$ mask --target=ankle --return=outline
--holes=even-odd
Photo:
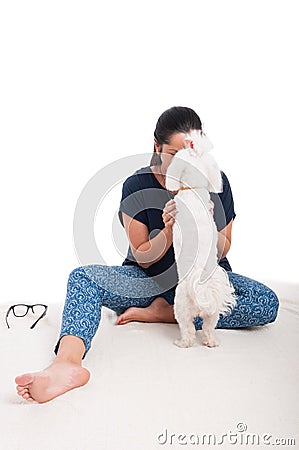
[[[72,335],[68,335],[62,337],[60,341],[58,350],[57,355],[54,362],[69,362],[82,365],[82,359],[85,352],[85,345],[82,339]]]
[[[152,304],[153,306],[153,311],[155,311],[156,319],[157,321],[175,323],[177,322],[174,315],[174,306],[169,304],[163,297],[157,297]]]
[[[153,301],[150,306],[151,306],[160,310],[162,308],[168,308],[166,307],[170,306],[168,302],[162,297],[156,297]]]

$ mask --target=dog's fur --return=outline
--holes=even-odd
[[[215,330],[220,314],[227,315],[236,304],[236,299],[232,285],[225,270],[218,265],[217,256],[217,245],[218,235],[213,216],[209,192],[222,193],[222,180],[221,173],[214,159],[208,152],[212,147],[209,141],[201,132],[193,131],[185,138],[186,148],[182,149],[173,157],[166,174],[166,188],[171,191],[179,191],[175,197],[177,213],[173,229],[173,244],[179,279],[174,300],[174,312],[181,331],[181,339],[174,341],[178,347],[190,347],[195,343],[196,331],[193,321],[194,317],[199,316],[203,319],[202,332],[202,342],[210,348],[218,345],[215,335]]]

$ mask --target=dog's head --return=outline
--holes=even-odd
[[[209,192],[213,192],[217,193],[222,192],[222,180],[221,173],[213,157],[208,152],[214,147],[207,137],[199,130],[193,130],[185,137],[185,148],[180,150],[174,157],[167,171],[166,182],[166,187],[168,190],[175,191],[179,189],[184,185],[192,187],[199,187],[206,188]]]

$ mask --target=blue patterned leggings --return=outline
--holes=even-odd
[[[67,293],[62,318],[61,332],[54,351],[57,353],[60,340],[64,335],[75,335],[84,341],[86,349],[83,359],[90,348],[92,340],[98,328],[101,317],[101,308],[104,306],[114,311],[119,315],[131,306],[140,307],[148,307],[157,296],[162,296],[170,304],[174,303],[175,290],[171,289],[155,295],[148,295],[154,293],[157,286],[149,276],[138,266],[122,266],[86,265],[75,269],[70,273],[67,286]],[[228,316],[220,316],[216,328],[233,328],[262,325],[273,322],[277,317],[279,302],[275,293],[265,285],[246,277],[232,272],[227,273],[238,297],[236,306]],[[201,329],[202,321],[201,317],[195,317],[194,322],[196,330]]]

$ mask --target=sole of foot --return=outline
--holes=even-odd
[[[17,392],[21,397],[30,402],[44,403],[53,399],[75,388],[85,385],[90,380],[90,372],[86,369],[77,364],[69,362],[60,362],[58,363],[54,363],[46,369],[40,372],[28,373],[19,376],[15,378]]]

